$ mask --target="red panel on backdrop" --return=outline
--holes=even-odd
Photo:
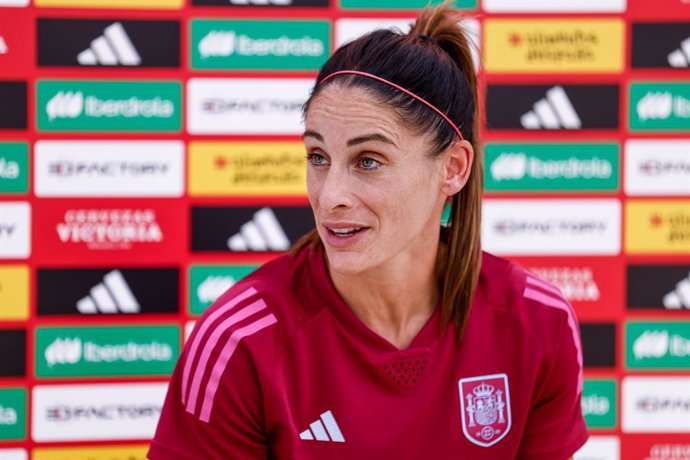
[[[0,18],[0,69],[2,69],[2,78],[14,77],[15,78],[21,77],[25,78],[31,69],[33,59],[35,54],[34,47],[34,25],[33,16],[29,10],[25,9],[15,9],[3,8]]]
[[[33,207],[34,218],[34,258],[38,263],[68,265],[98,264],[179,262],[183,255],[187,238],[184,209],[176,199],[139,199],[135,200],[121,199],[60,199],[56,200],[36,200]]]
[[[623,435],[621,445],[621,459],[630,460],[681,460],[690,458],[690,436],[687,434],[645,434]]]
[[[690,18],[690,1],[686,0],[659,0],[655,1],[645,0],[628,0],[628,10],[631,16],[636,19],[669,18],[685,19]]]
[[[565,296],[572,304],[580,320],[617,320],[624,312],[624,267],[621,259],[608,257],[568,258],[559,257],[557,258],[511,258],[536,274],[559,287]]]

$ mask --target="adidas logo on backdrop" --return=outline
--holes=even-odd
[[[554,82],[550,84],[488,84],[485,98],[486,128],[490,130],[508,129],[513,130],[564,130],[617,129],[620,124],[620,86],[612,84],[564,84]]]
[[[233,207],[203,206],[191,206],[191,246],[192,252],[204,251],[241,252],[279,252],[287,250],[305,234],[315,228],[313,212],[309,206],[266,206],[262,207],[246,206]]]
[[[300,433],[299,436],[301,440],[310,441],[317,440],[315,441],[336,442],[344,443],[345,440],[335,419],[331,411],[329,410],[322,413],[320,418],[310,424],[308,428]]]
[[[534,104],[533,109],[523,115],[520,120],[522,127],[526,129],[581,129],[582,125],[581,121],[565,91],[562,86],[555,86],[547,91],[546,97],[541,99]]]
[[[102,314],[115,315],[163,314],[178,313],[180,305],[179,290],[180,273],[178,268],[167,267],[151,268],[123,268],[112,266],[106,268],[68,268],[64,267],[46,268],[38,268],[36,305],[38,316],[75,315],[98,315]],[[94,260],[103,260],[102,256],[98,255]]]
[[[265,207],[255,213],[252,220],[242,225],[240,229],[240,232],[230,237],[227,242],[229,249],[233,251],[281,251],[289,249],[290,245],[290,241],[281,226],[276,216],[271,208]]]
[[[78,64],[91,66],[95,65],[116,66],[114,65],[135,66],[141,65],[141,58],[125,30],[121,22],[117,22],[105,28],[103,35],[102,35],[91,42],[90,47],[78,54],[77,58]]]
[[[678,68],[684,68],[690,66],[690,36],[681,42],[680,48],[675,50],[668,55],[668,62],[671,67]]]
[[[140,305],[126,282],[122,273],[118,270],[113,270],[104,276],[103,282],[93,287],[90,291],[90,295],[84,297],[77,302],[77,310],[83,314],[90,314],[103,313],[107,314],[120,313],[140,313]]]
[[[674,290],[666,294],[663,298],[663,304],[666,309],[675,310],[684,308],[690,310],[690,272],[688,276],[677,283]]]
[[[38,17],[36,25],[37,64],[42,67],[47,66],[72,67],[143,68],[179,68],[181,59],[180,20],[146,20],[116,17],[104,18],[44,18]]]

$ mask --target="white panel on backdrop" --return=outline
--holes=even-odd
[[[347,18],[336,20],[335,27],[335,45],[338,47],[365,34],[378,29],[386,29],[397,28],[403,33],[408,33],[415,18],[401,19],[355,19]],[[478,20],[471,18],[467,18],[462,21],[463,27],[467,30],[469,38],[472,44],[472,54],[475,65],[475,69],[479,69],[480,56],[479,52],[480,46],[480,24]]]
[[[620,439],[615,436],[590,436],[588,440],[582,448],[574,454],[574,460],[620,460]]]
[[[586,13],[611,13],[624,12],[626,8],[626,0],[518,0],[483,0],[482,5],[483,9],[488,12],[528,12],[539,13],[554,12],[567,13],[571,12]]]
[[[23,449],[0,449],[0,460],[29,460],[29,454]]]
[[[393,19],[389,18],[371,19],[367,18],[357,19],[348,18],[335,20],[335,44],[336,48],[365,34],[378,29],[397,29],[403,33],[408,33],[415,18],[411,17],[409,18],[399,18]]]
[[[32,421],[32,439],[37,442],[142,439],[150,439],[155,431],[167,389],[167,383],[115,383],[111,384],[37,386],[33,388]]]
[[[22,449],[0,449],[0,460],[28,460],[28,454],[26,450]]]
[[[25,202],[0,202],[0,259],[29,258],[31,251],[31,208],[29,203]]]
[[[178,197],[184,193],[184,143],[180,141],[39,141],[35,143],[34,185],[36,195],[42,197]]]
[[[314,79],[214,79],[196,78],[189,81],[187,87],[187,130],[193,134],[276,134],[301,135],[304,129],[302,119],[302,106],[306,100],[314,83]]]
[[[625,377],[622,382],[621,396],[622,404],[622,432],[627,433],[690,433],[690,376],[678,377],[674,376],[650,377],[644,377]]]
[[[579,255],[616,255],[620,252],[621,242],[621,205],[618,199],[541,199],[519,200],[485,199],[483,203],[482,228],[482,244],[484,250],[498,254],[523,255],[556,255],[560,254]]]
[[[664,139],[646,140],[636,139],[625,142],[625,193],[630,196],[690,196],[690,139]]]
[[[18,6],[20,7],[24,6],[28,6],[30,2],[30,0],[0,0],[0,7],[5,6]]]

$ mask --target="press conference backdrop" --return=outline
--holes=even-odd
[[[0,459],[83,460],[142,460],[157,420],[170,373],[194,321],[218,295],[257,266],[286,249],[313,224],[306,197],[300,110],[318,69],[335,47],[373,28],[396,26],[405,30],[424,0],[33,0],[0,0],[0,440]],[[486,157],[486,186],[482,233],[485,250],[516,260],[560,287],[578,312],[583,340],[585,377],[582,405],[592,437],[576,459],[688,459],[690,452],[690,4],[687,0],[458,0],[474,43],[481,82],[481,136]]]

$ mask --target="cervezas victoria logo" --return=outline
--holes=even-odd
[[[600,290],[595,278],[591,267],[587,266],[578,267],[572,266],[565,266],[563,267],[530,267],[530,270],[540,277],[545,279],[557,286],[568,300],[582,302],[595,302],[600,300]]]
[[[511,411],[508,378],[505,373],[459,379],[458,383],[460,396],[462,430],[467,439],[473,443],[482,447],[488,447],[498,442],[506,436],[511,426]]]
[[[63,221],[56,224],[56,230],[61,242],[66,243],[85,244],[89,249],[98,250],[130,249],[137,243],[159,243],[163,241],[164,235],[156,219],[156,212],[152,209],[71,209],[64,213]]]

